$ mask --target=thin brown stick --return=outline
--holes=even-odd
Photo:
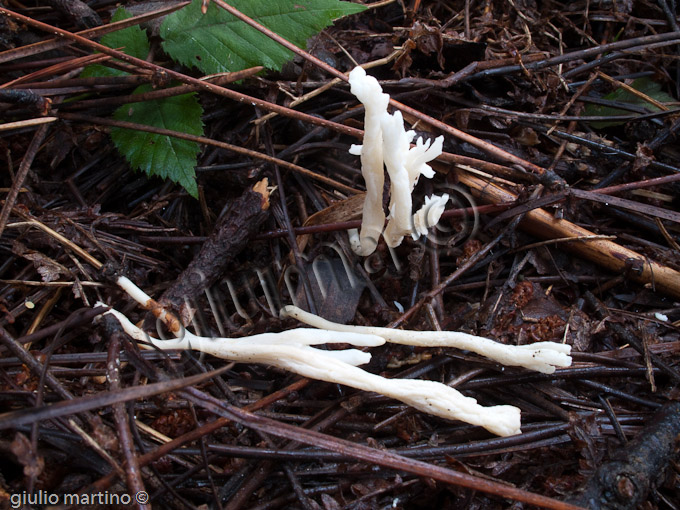
[[[73,87],[95,87],[103,85],[112,85],[118,87],[130,85],[137,85],[148,82],[152,79],[149,73],[144,75],[130,75],[108,76],[98,76],[56,79],[48,81],[30,82],[19,85],[13,88],[20,89],[26,88],[33,89],[47,89]]]
[[[3,345],[18,358],[38,377],[44,372],[44,365],[39,361],[30,353],[23,348],[1,325],[0,328],[0,344]],[[74,398],[73,394],[66,389],[48,370],[44,379],[47,385],[61,397],[67,401]],[[0,418],[4,417],[9,413],[0,416]]]
[[[46,124],[48,124],[58,120],[57,117],[37,117],[39,118],[28,119],[21,121],[11,122],[0,124],[0,131],[7,131],[15,129],[18,129]]]
[[[182,435],[141,456],[138,460],[140,466],[145,466],[159,459],[186,444],[197,440],[229,424],[232,420],[224,417],[220,417],[215,420],[205,424],[198,428]],[[310,381],[307,379],[299,379],[290,385],[267,396],[244,408],[250,411],[254,411],[262,409],[270,405],[292,393],[302,390]],[[93,490],[104,490],[111,486],[117,477],[116,473],[112,473],[95,482],[90,488]]]
[[[616,236],[600,235],[592,235],[594,236],[578,237],[570,237],[550,239],[529,244],[511,250],[510,253],[514,253],[552,244],[557,244],[575,242],[585,242],[600,239],[606,239],[611,240],[616,239]]]
[[[43,406],[7,412],[0,415],[0,430],[12,429],[22,425],[31,424],[42,420],[58,418],[109,406],[119,402],[125,402],[178,390],[183,387],[199,384],[223,373],[231,367],[228,365],[209,372],[183,378],[163,381],[151,384],[125,388],[117,391],[113,391],[102,394],[91,394],[86,396],[74,398],[70,393],[63,389],[55,378],[55,388],[65,400]],[[44,366],[29,354],[28,357],[14,353],[24,361],[26,359],[40,371]],[[9,346],[13,341],[4,328],[0,327],[0,341]],[[46,382],[51,386],[49,372]],[[25,350],[19,346],[19,350],[27,354]]]
[[[661,110],[666,111],[670,109],[663,104],[646,94],[620,81],[615,79],[604,73],[598,70],[597,76],[603,79],[611,84],[616,86],[625,90],[629,93],[645,101]]]
[[[81,31],[75,33],[81,37],[87,39],[98,37],[132,26],[140,24],[173,12],[191,3],[187,1],[137,16],[98,27]],[[54,36],[54,38],[0,52],[0,63],[15,61],[19,59],[49,51],[70,44],[69,42]]]
[[[630,270],[630,276],[634,280],[647,285],[654,285],[658,291],[680,298],[680,272],[653,261],[633,251],[608,240],[594,240],[586,243],[572,243],[568,245],[569,249],[594,262],[618,273]],[[592,236],[596,234],[563,219],[557,219],[551,214],[543,209],[535,209],[527,212],[521,224],[523,229],[540,238],[555,238]],[[497,203],[502,203],[516,200],[517,196],[493,184],[473,176],[459,172],[460,181],[472,189],[482,200]]]
[[[181,390],[186,397],[201,406],[247,427],[272,435],[338,452],[360,460],[392,469],[401,470],[455,485],[468,488],[554,510],[582,510],[582,508],[547,497],[510,486],[424,462],[368,447],[330,436],[313,430],[305,429],[272,420],[235,407],[193,388]]]
[[[74,69],[110,60],[109,56],[97,54],[93,54],[80,57],[76,57],[30,73],[0,85],[0,89],[6,89],[34,80],[47,78],[56,74],[65,73]]]
[[[140,470],[138,459],[134,451],[134,445],[129,424],[129,417],[123,402],[113,404],[114,418],[121,448],[126,464],[125,472],[129,494],[146,493]],[[107,365],[107,378],[111,390],[116,391],[121,388],[120,375],[120,347],[122,334],[119,325],[115,319],[109,315],[103,318],[108,327],[109,339]],[[143,501],[137,501],[138,509],[143,510],[149,508]]]
[[[597,189],[596,192],[600,194],[613,194],[625,191],[638,189],[666,184],[674,182],[680,181],[680,173],[670,175],[656,178],[647,179],[618,185],[609,186],[609,187]]]
[[[0,236],[2,235],[21,188],[40,147],[44,140],[48,130],[49,124],[41,124],[35,133],[29,145],[23,158],[9,192],[4,202],[2,210],[0,212]]]
[[[31,217],[27,214],[18,209],[14,208],[14,213],[27,220],[27,221],[21,223],[30,226],[34,226],[42,230],[55,239],[73,251],[85,260],[96,269],[100,269],[103,264],[97,259],[85,250],[62,235],[52,229],[43,223]]]
[[[667,230],[660,219],[659,217],[655,218],[655,223],[670,246],[680,254],[680,246],[678,243],[671,235]]]
[[[138,94],[130,94],[114,97],[86,100],[69,103],[61,107],[61,110],[77,110],[89,108],[100,108],[104,106],[112,106],[167,98],[198,91],[198,86],[188,84],[156,90]],[[236,72],[213,76],[206,77],[205,79],[218,85],[223,85],[246,79],[256,74],[264,69],[262,66],[255,67]]]
[[[542,60],[523,64],[527,70],[536,70],[576,60],[581,60],[593,57],[616,50],[630,49],[636,47],[647,47],[652,44],[661,43],[665,45],[670,45],[674,44],[680,40],[680,33],[676,32],[667,32],[665,33],[622,40],[607,44],[603,44],[590,48],[562,54]],[[524,70],[521,65],[507,65],[509,66],[499,67],[492,69],[484,70],[471,76],[476,78],[507,74]]]

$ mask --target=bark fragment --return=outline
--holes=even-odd
[[[172,286],[165,291],[159,301],[179,306],[183,305],[186,299],[193,299],[205,289],[213,285],[224,271],[229,262],[239,253],[243,250],[268,215],[269,203],[267,187],[268,179],[264,179],[230,204],[227,210],[218,221],[211,235],[201,248],[199,252],[186,269],[181,273]]]
[[[85,3],[80,0],[47,0],[47,3],[63,14],[78,27],[82,29],[91,28],[101,25],[102,21],[99,15],[90,7]]]
[[[647,428],[633,441],[624,448],[620,449],[614,459],[600,466],[594,475],[580,492],[568,499],[568,502],[594,510],[633,510],[645,501],[650,490],[655,486],[668,463],[677,456],[677,446],[680,433],[680,403],[674,402],[665,405],[655,414]]]

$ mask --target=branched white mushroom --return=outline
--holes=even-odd
[[[456,390],[438,382],[421,380],[388,379],[365,371],[357,366],[370,362],[371,355],[358,349],[320,350],[310,346],[323,344],[344,343],[360,347],[372,347],[382,345],[385,341],[414,346],[444,346],[470,350],[507,365],[521,366],[545,373],[553,373],[556,366],[565,367],[571,365],[570,346],[551,342],[543,342],[525,346],[507,346],[485,338],[456,332],[428,331],[408,331],[385,328],[344,325],[331,322],[293,306],[286,306],[281,311],[281,317],[292,317],[317,329],[300,328],[277,333],[266,333],[237,339],[200,337],[182,327],[174,316],[126,277],[120,275],[115,282],[137,302],[155,314],[177,338],[170,340],[161,340],[152,337],[129,321],[125,315],[113,309],[105,312],[114,316],[129,335],[137,341],[145,342],[163,350],[178,349],[192,349],[233,361],[269,364],[307,377],[375,392],[399,400],[424,412],[446,418],[481,426],[493,433],[504,436],[520,433],[520,409],[506,405],[483,407],[473,398],[464,396]]]
[[[267,333],[238,339],[201,337],[184,330],[174,340],[161,340],[151,337],[132,323],[120,312],[112,309],[105,313],[115,316],[126,332],[136,340],[149,343],[163,350],[180,349],[192,349],[234,361],[269,364],[311,378],[345,385],[366,391],[372,391],[401,401],[424,412],[449,419],[456,419],[472,424],[481,426],[498,435],[506,436],[520,433],[520,409],[506,405],[483,407],[473,398],[464,396],[455,389],[434,381],[420,380],[388,379],[365,371],[355,366],[370,361],[370,354],[354,349],[323,351],[309,346],[327,343],[347,343],[357,346],[375,346],[383,344],[385,339],[371,334],[308,329],[294,329],[275,334]]]
[[[388,173],[390,177],[391,186],[390,190],[389,221],[384,233],[386,244],[390,247],[395,247],[401,244],[403,237],[412,230],[411,220],[412,204],[411,193],[413,188],[411,184],[412,180],[409,170],[406,166],[406,158],[413,135],[404,130],[401,112],[396,111],[393,115],[385,114],[382,119],[381,125],[383,132],[383,156]]]
[[[114,316],[131,337],[162,349],[192,349],[233,361],[268,364],[311,378],[345,385],[367,391],[373,391],[401,401],[424,412],[481,426],[494,433],[503,436],[520,433],[520,409],[506,405],[483,407],[473,398],[464,396],[456,390],[438,382],[421,380],[387,379],[363,370],[357,367],[370,361],[370,354],[357,349],[321,350],[311,347],[322,344],[345,343],[360,347],[371,347],[382,345],[385,341],[416,346],[447,346],[470,350],[505,364],[522,366],[546,373],[552,373],[556,366],[570,366],[569,346],[545,341],[531,346],[506,346],[485,338],[454,332],[436,332],[408,331],[374,327],[364,327],[336,324],[292,306],[283,307],[281,317],[293,317],[317,329],[300,328],[277,333],[266,333],[238,339],[200,337],[177,325],[176,319],[126,277],[118,277],[117,284],[139,303],[156,314],[177,337],[171,340],[155,339],[133,324],[121,313],[113,309],[105,312]]]
[[[391,115],[387,114],[383,115],[381,124],[383,133],[383,158],[391,181],[390,212],[390,219],[384,233],[386,243],[390,248],[400,245],[405,235],[411,234],[415,238],[420,237],[420,232],[413,227],[415,222],[412,216],[412,200],[411,195],[421,174],[430,179],[435,173],[427,163],[437,157],[442,151],[443,136],[438,137],[432,147],[429,140],[425,143],[419,137],[414,148],[410,148],[410,144],[415,135],[414,131],[405,131],[401,112],[398,111]],[[428,216],[428,201],[418,214],[420,222]],[[443,207],[440,213],[432,216],[433,223],[421,226],[427,234],[427,227],[436,223],[443,212]],[[442,198],[444,205],[448,199],[448,195],[431,197],[439,204]]]
[[[427,164],[442,153],[443,137],[439,137],[431,144],[419,138],[413,148],[409,147],[415,136],[415,131],[405,131],[401,111],[390,115],[387,111],[389,96],[383,93],[376,79],[367,75],[361,67],[357,67],[349,75],[351,90],[364,105],[366,110],[364,142],[362,146],[353,145],[349,152],[353,154],[361,154],[362,171],[367,189],[363,212],[361,236],[357,239],[356,232],[350,232],[350,240],[354,251],[363,257],[373,252],[384,225],[385,216],[382,207],[382,187],[384,183],[384,164],[390,177],[390,220],[383,234],[388,246],[397,247],[408,233],[415,239],[427,233],[427,229],[438,222],[449,195],[428,197],[420,210],[413,216],[411,194],[421,174],[430,179],[435,175],[433,169]]]
[[[412,237],[416,240],[422,235],[427,235],[429,228],[437,224],[445,209],[445,206],[450,196],[446,193],[441,196],[434,195],[431,197],[425,197],[425,203],[413,216],[413,228]]]

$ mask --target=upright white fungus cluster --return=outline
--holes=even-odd
[[[362,256],[370,255],[375,249],[382,232],[388,247],[397,247],[409,233],[415,240],[427,233],[427,229],[439,222],[449,195],[426,197],[425,203],[416,213],[412,214],[412,193],[421,175],[431,179],[435,173],[427,163],[442,154],[443,136],[437,137],[432,145],[418,138],[414,147],[409,146],[415,137],[415,131],[405,131],[401,112],[387,113],[389,96],[383,92],[376,79],[367,75],[363,68],[357,67],[349,73],[351,91],[365,106],[364,136],[363,145],[351,145],[350,153],[361,156],[362,172],[367,190],[363,211],[361,233],[357,236],[356,231],[349,232],[353,251]],[[383,233],[385,216],[382,205],[382,196],[384,181],[384,167],[390,176],[390,189],[389,222]]]
[[[384,227],[385,217],[382,204],[382,199],[384,183],[383,136],[381,124],[381,117],[386,114],[389,96],[383,92],[376,79],[371,79],[361,79],[362,74],[366,78],[366,73],[361,67],[357,67],[350,74],[351,92],[365,105],[364,143],[368,150],[363,150],[363,145],[351,145],[349,152],[355,155],[360,155],[363,175],[367,192],[363,208],[361,231],[358,238],[354,237],[352,245],[355,252],[362,256],[370,255],[375,249]]]

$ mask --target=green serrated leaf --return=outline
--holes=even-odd
[[[149,53],[150,47],[146,32],[138,26],[133,26],[104,35],[101,39],[101,43],[110,48],[122,48],[122,51],[128,55],[142,59],[146,58]],[[95,64],[85,68],[81,74],[82,77],[121,76],[129,73],[99,64]],[[123,8],[119,7],[111,18],[111,23],[131,18],[131,14]]]
[[[673,97],[662,91],[660,84],[647,77],[643,77],[633,81],[631,87],[640,92],[661,103],[668,103],[676,101]],[[605,99],[635,106],[643,107],[652,112],[658,111],[660,109],[641,98],[622,88],[619,88],[603,97]],[[617,108],[600,105],[588,104],[584,110],[584,116],[610,116],[614,118],[617,116],[629,115],[633,112]],[[600,129],[624,124],[624,122],[613,120],[609,121],[591,122],[590,125],[596,129]]]
[[[167,16],[161,27],[160,33],[163,40],[163,48],[173,59],[189,67],[196,67],[206,74],[236,71],[259,65],[272,69],[280,69],[283,64],[292,58],[292,53],[253,28],[240,21],[211,2],[206,15],[201,14],[201,0],[193,0],[192,4]],[[337,0],[229,0],[229,4],[299,47],[304,47],[307,39],[332,23],[334,19],[363,11],[365,7],[361,5]]]
[[[120,128],[112,128],[111,137],[118,150],[122,153],[133,168],[145,171],[147,175],[168,178],[184,187],[191,196],[198,198],[195,170],[199,148],[197,143],[173,137]],[[201,135],[203,131],[201,116],[203,112],[195,93],[123,105],[112,116],[118,120],[138,123],[195,135]],[[151,90],[151,85],[142,85],[136,89],[134,93],[143,93]]]

